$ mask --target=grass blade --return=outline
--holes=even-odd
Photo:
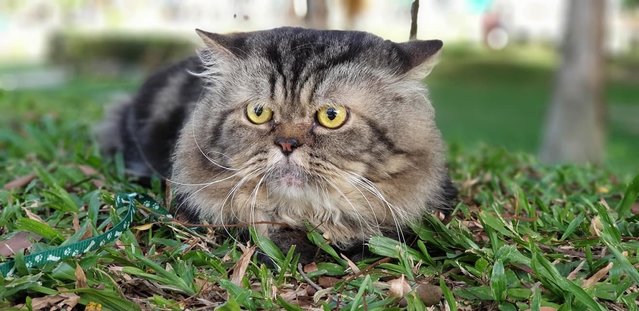
[[[444,297],[451,311],[457,311],[457,306],[455,298],[452,292],[447,286],[445,281],[444,278],[440,278],[440,287],[442,291]]]
[[[490,281],[491,290],[493,294],[494,299],[500,304],[506,297],[506,279],[505,275],[504,266],[502,260],[498,260],[494,263],[491,276]]]
[[[617,209],[620,218],[626,218],[630,213],[632,204],[633,204],[639,195],[639,175],[636,175],[626,189],[625,193],[621,202],[618,204]]]
[[[353,311],[357,310],[359,306],[364,305],[361,302],[362,299],[366,299],[364,296],[364,294],[371,284],[372,283],[370,275],[366,275],[366,276],[363,281],[360,285],[357,293],[353,299],[350,310]]]

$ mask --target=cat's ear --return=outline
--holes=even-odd
[[[211,33],[200,29],[196,29],[196,33],[198,34],[205,44],[209,50],[218,55],[218,57],[230,58],[234,58],[238,56],[242,51],[241,45],[242,45],[244,41],[244,37],[241,33],[224,35],[223,34]]]
[[[408,68],[404,74],[406,77],[420,80],[424,78],[430,73],[437,62],[443,43],[441,40],[414,40],[398,44],[408,61]]]

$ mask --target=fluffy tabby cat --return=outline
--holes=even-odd
[[[435,115],[422,80],[431,70],[442,43],[438,40],[395,43],[365,32],[345,31],[324,31],[296,28],[279,28],[271,30],[223,35],[197,31],[207,45],[199,54],[158,72],[150,77],[135,96],[114,107],[100,131],[101,146],[109,153],[122,152],[128,171],[140,176],[160,175],[167,178],[181,201],[180,208],[211,224],[230,224],[262,222],[282,223],[293,229],[303,229],[308,224],[320,230],[330,241],[343,248],[365,241],[372,235],[396,233],[427,213],[450,210],[456,194],[448,176],[442,139],[433,119]],[[262,233],[276,237],[283,227],[263,224],[257,226]]]

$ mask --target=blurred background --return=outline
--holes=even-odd
[[[465,150],[487,145],[540,155],[546,162],[600,162],[619,172],[630,173],[639,171],[639,0],[420,0],[419,6],[417,39],[444,39],[445,47],[439,65],[426,80],[437,112],[437,121],[451,147]],[[364,30],[395,41],[408,41],[411,0],[137,0],[1,0],[0,5],[0,146],[23,144],[23,151],[0,151],[0,156],[7,157],[36,148],[40,141],[30,145],[19,140],[30,127],[48,128],[57,122],[78,122],[89,125],[100,119],[104,108],[117,94],[133,91],[150,71],[170,62],[193,53],[200,43],[193,29],[198,28],[213,32],[249,31],[288,25],[318,28]],[[571,146],[572,152],[557,151],[557,144]],[[581,135],[562,135],[573,131]]]

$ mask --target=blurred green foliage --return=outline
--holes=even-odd
[[[631,8],[638,7],[639,5],[639,0],[624,0],[623,3],[625,7]]]
[[[503,50],[493,51],[466,45],[448,45],[444,49],[440,63],[426,80],[436,112],[437,122],[447,142],[469,147],[485,144],[505,147],[510,150],[537,153],[549,103],[551,98],[558,60],[553,50],[544,46],[511,46]],[[634,73],[639,72],[639,58],[628,55],[613,58],[608,62],[605,99],[607,107],[608,133],[606,150],[607,158],[606,163],[619,173],[631,173],[639,171],[639,143],[639,126],[635,120],[639,112],[639,79]]]
[[[129,67],[141,67],[148,70],[192,54],[195,50],[195,45],[190,41],[181,37],[170,36],[114,33],[95,34],[70,32],[59,32],[51,37],[48,59],[53,63],[69,65],[82,72],[88,72],[108,66],[110,70],[125,70]]]

